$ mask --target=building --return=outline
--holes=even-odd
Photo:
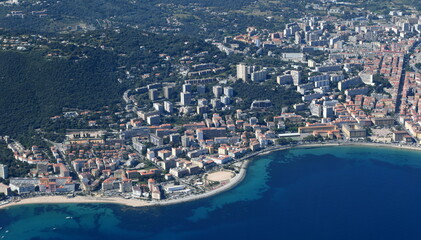
[[[150,125],[159,125],[160,123],[160,116],[158,115],[154,115],[152,116],[148,116],[147,119],[147,123]]]
[[[372,118],[372,121],[374,125],[379,126],[390,126],[394,125],[394,120],[395,122],[394,118],[390,117],[385,117],[383,118]]]
[[[155,110],[156,111],[160,113],[162,113],[164,110],[164,108],[162,104],[160,103],[153,103],[153,107]]]
[[[314,81],[314,87],[318,88],[323,87],[329,86],[330,84],[330,80],[328,79],[326,80],[320,80]]]
[[[8,177],[8,166],[3,164],[0,164],[0,178],[7,179]]]
[[[307,84],[302,84],[297,86],[297,92],[298,92],[303,95],[307,92],[313,89],[314,88],[314,84],[312,83],[305,83]]]
[[[203,84],[209,84],[214,82],[217,81],[216,78],[203,78],[201,79],[193,79],[185,80],[185,83],[192,84],[192,85]]]
[[[164,139],[161,137],[160,137],[155,134],[150,134],[150,139],[149,137],[150,142],[157,146],[161,146],[164,145]]]
[[[338,75],[334,74],[336,75],[330,75],[330,81],[334,82],[338,82],[339,81],[344,80],[345,76],[343,75]]]
[[[141,142],[139,137],[134,137],[132,138],[133,148],[140,153],[142,153],[143,150],[146,150],[146,145]]]
[[[353,78],[352,78],[344,80],[338,82],[338,88],[340,91],[344,91],[349,88],[357,86],[363,83],[360,77],[355,77]]]
[[[173,87],[171,86],[166,86],[163,88],[164,96],[167,100],[168,99],[172,97],[173,91]]]
[[[282,60],[287,61],[291,61],[300,62],[304,60],[305,60],[305,58],[304,53],[282,53],[281,56]]]
[[[310,104],[309,107],[310,112],[312,116],[314,116],[321,117],[322,115],[322,105],[319,103],[313,100]]]
[[[303,96],[302,95],[302,99],[304,102],[311,101],[311,100],[320,98],[324,95],[321,93],[312,93],[314,94],[310,94]]]
[[[201,128],[196,130],[197,139],[199,140],[203,140],[212,139],[218,137],[225,137],[226,135],[226,129],[224,128]]]
[[[192,98],[191,93],[187,92],[181,92],[180,95],[181,101],[181,105],[186,106],[191,104],[191,100]]]
[[[10,187],[11,191],[17,191],[19,195],[20,194],[25,193],[35,192],[35,187],[39,185],[40,181],[39,178],[11,178],[10,181]]]
[[[180,191],[185,189],[185,186],[183,185],[169,185],[165,186],[165,191],[168,192]]]
[[[259,70],[261,71],[256,71],[251,73],[250,76],[251,74],[251,81],[256,82],[258,82],[265,81],[267,77],[267,71],[265,70]]]
[[[164,108],[165,112],[172,113],[173,113],[173,103],[169,101],[164,101]]]
[[[181,137],[179,133],[176,133],[172,134],[169,136],[170,140],[170,142],[175,143],[180,143],[181,141]]]
[[[290,72],[293,79],[293,83],[296,87],[297,86],[301,84],[301,72],[299,71],[293,70]]]
[[[220,98],[218,97],[222,96],[223,92],[223,88],[221,86],[217,85],[215,86],[213,86],[213,93],[215,97],[216,98]]]
[[[313,82],[315,82],[325,80],[330,80],[330,75],[318,75],[316,76],[312,76],[308,78],[308,81]]]
[[[280,85],[289,84],[293,83],[293,80],[292,75],[288,74],[287,75],[277,76],[277,83]]]
[[[224,87],[224,95],[228,96],[229,97],[233,97],[234,95],[234,89],[231,87]]]
[[[254,100],[251,105],[250,109],[253,110],[263,109],[272,107],[272,104],[270,100]]]
[[[181,140],[183,148],[184,147],[189,147],[191,144],[191,140],[189,136],[183,135],[185,136],[181,136]]]
[[[309,59],[308,62],[308,67],[312,68],[316,67],[316,62],[313,60]]]
[[[211,104],[213,108],[217,108],[221,107],[222,103],[221,103],[220,99],[214,98],[215,99],[211,99]]]
[[[247,66],[244,64],[242,63],[237,65],[237,79],[246,82],[248,81]]]
[[[149,92],[149,97],[151,101],[156,101],[158,98],[158,90],[156,89],[150,89]]]
[[[409,134],[408,133],[407,131],[395,131],[394,133],[393,131],[392,140],[395,142],[399,142],[403,141],[405,136]]]
[[[192,90],[192,85],[187,83],[185,84],[183,84],[182,89],[183,92],[186,93],[193,91]]]
[[[224,164],[232,160],[232,158],[231,157],[227,155],[221,155],[223,154],[213,157],[210,157],[208,158],[217,164],[220,165],[220,164]]]
[[[365,129],[361,126],[358,124],[343,124],[342,127],[342,131],[344,134],[346,138],[363,138],[367,136],[367,134],[366,129]]]
[[[177,178],[181,178],[185,176],[188,176],[189,174],[189,173],[188,169],[184,168],[174,168],[170,169],[169,173],[175,177]]]
[[[69,130],[66,134],[66,143],[69,144],[80,144],[95,143],[99,143],[103,144],[105,142],[103,137],[105,133],[105,131],[101,130],[89,130],[83,129],[81,130]]]
[[[208,112],[209,110],[208,106],[197,106],[196,109],[196,113],[200,115],[201,115]]]
[[[2,193],[6,195],[6,196],[9,195],[10,195],[11,191],[11,190],[9,186],[2,183],[0,183],[0,193]]]
[[[365,84],[374,86],[375,85],[374,82],[374,74],[370,73],[361,72],[360,74],[359,72],[359,75],[362,80]]]
[[[232,102],[231,101],[230,97],[226,96],[221,96],[221,103],[223,103],[224,105],[228,105]]]
[[[360,87],[362,88],[357,88],[349,89],[345,90],[345,94],[346,96],[350,96],[352,97],[358,95],[364,95],[368,94],[369,90],[369,88],[365,87]]]
[[[320,66],[316,67],[316,71],[319,72],[325,72],[338,71],[342,71],[342,66],[340,65],[334,65],[330,66]]]
[[[305,127],[299,127],[298,129],[298,133],[302,134],[305,133],[312,133],[316,131],[329,131],[336,130],[336,125],[326,124],[317,124],[311,125],[307,124],[309,125]]]

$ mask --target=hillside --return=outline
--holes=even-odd
[[[122,101],[122,94],[127,87],[142,86],[155,81],[178,81],[177,68],[181,57],[188,55],[200,62],[215,62],[227,67],[231,63],[226,56],[212,45],[191,37],[158,35],[129,28],[114,30],[92,31],[81,33],[63,34],[29,38],[24,35],[13,36],[8,33],[3,36],[9,41],[24,42],[28,44],[25,51],[15,51],[16,47],[8,46],[8,50],[0,50],[0,106],[0,135],[18,135],[32,129],[37,129],[50,118],[63,112],[63,108],[73,108],[94,110],[104,106],[114,104]],[[151,77],[143,78],[144,73]],[[162,55],[170,57],[167,60]]]
[[[37,128],[42,121],[61,112],[63,107],[82,108],[92,108],[120,101],[122,90],[113,74],[115,64],[113,58],[102,55],[79,61],[53,60],[48,60],[40,56],[33,54],[21,53],[8,51],[6,52],[0,52],[0,97],[0,116],[0,135],[20,133],[31,128]]]

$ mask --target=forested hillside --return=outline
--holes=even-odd
[[[183,36],[171,36],[159,35],[130,28],[121,28],[117,30],[90,31],[83,33],[60,34],[34,40],[23,39],[30,42],[28,49],[23,51],[9,50],[0,50],[0,135],[21,135],[29,130],[38,128],[50,118],[63,112],[63,108],[73,108],[94,110],[106,105],[111,105],[122,101],[122,94],[126,88],[136,86],[142,86],[155,81],[174,81],[178,79],[176,67],[179,63],[179,59],[184,56],[199,56],[201,62],[213,62],[228,67],[232,62],[213,45],[194,38]],[[145,79],[141,77],[144,73],[151,76]],[[169,56],[169,60],[161,56]]]
[[[0,121],[0,135],[20,133],[29,129],[38,127],[42,121],[61,112],[63,107],[82,108],[92,109],[104,105],[120,101],[122,90],[113,74],[115,63],[113,58],[103,53],[96,56],[78,61],[69,61],[56,59],[49,60],[35,54],[21,53],[9,51],[0,53]]]

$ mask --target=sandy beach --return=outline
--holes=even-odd
[[[83,203],[103,203],[118,204],[133,207],[158,206],[169,205],[192,201],[210,197],[231,189],[241,182],[245,178],[248,159],[242,165],[239,173],[234,177],[226,184],[216,189],[201,194],[193,195],[178,199],[154,201],[147,201],[135,199],[127,199],[115,197],[113,198],[88,197],[82,196],[76,196],[72,198],[68,198],[65,196],[45,196],[35,197],[23,199],[17,202],[13,202],[0,206],[0,209],[7,208],[15,206],[31,204],[49,204],[72,203],[76,204]]]
[[[240,159],[244,162],[242,162],[239,173],[234,176],[228,183],[221,186],[216,189],[200,194],[192,195],[178,199],[154,201],[149,201],[134,199],[127,199],[115,197],[111,198],[107,198],[78,196],[72,198],[68,198],[65,196],[45,196],[22,199],[18,202],[13,202],[0,206],[0,209],[16,206],[30,204],[42,204],[79,203],[102,203],[119,204],[134,207],[157,206],[176,204],[186,202],[193,201],[213,196],[229,190],[237,186],[245,178],[248,165],[253,157],[269,154],[274,151],[279,151],[294,148],[330,147],[337,146],[361,146],[380,147],[395,148],[420,151],[421,148],[410,146],[390,144],[372,143],[346,142],[348,143],[328,143],[306,144],[294,146],[274,146],[258,152],[252,153]]]
[[[68,198],[65,196],[39,196],[41,197],[36,197],[23,199],[18,202],[13,202],[0,206],[0,208],[6,208],[14,206],[30,204],[46,204],[69,203],[102,203],[121,204],[134,207],[138,207],[147,206],[151,205],[151,203],[144,201],[131,199],[117,198],[101,198],[91,197],[77,196],[72,198]]]

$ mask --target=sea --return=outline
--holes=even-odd
[[[53,240],[116,239],[192,240],[279,239],[294,240],[309,239],[332,240],[421,239],[421,152],[381,147],[341,146],[337,147],[299,148],[275,152],[256,157],[249,166],[246,178],[235,188],[210,198],[168,206],[136,208],[112,204],[44,204],[16,206],[0,210],[0,239],[49,239]]]

